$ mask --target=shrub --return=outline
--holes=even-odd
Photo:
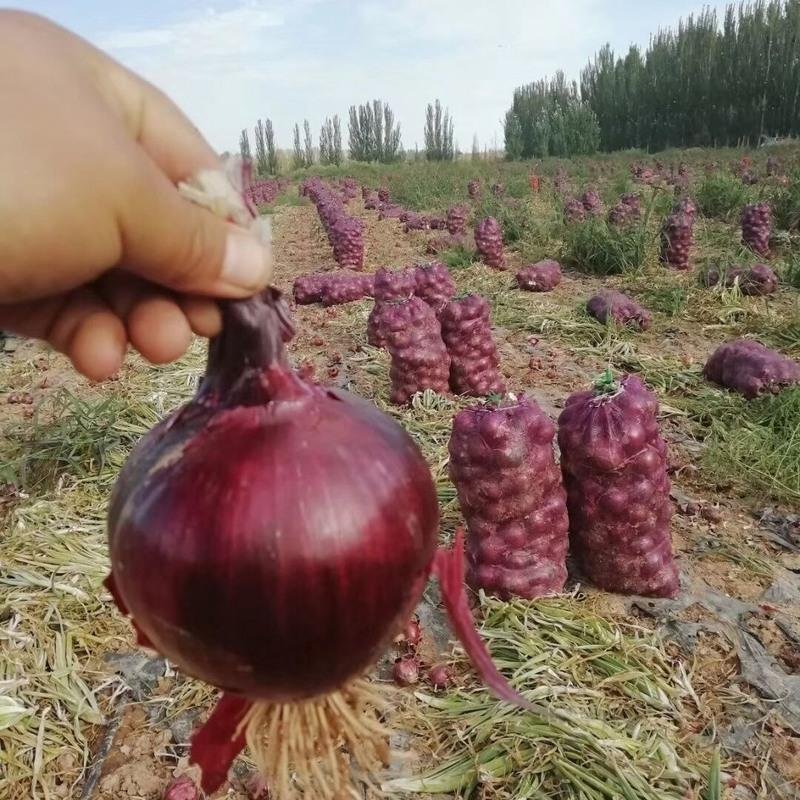
[[[582,271],[603,275],[619,274],[641,268],[646,256],[649,238],[645,224],[623,228],[609,227],[605,221],[596,219],[585,223],[566,227],[562,249],[562,261],[566,264]]]
[[[747,189],[736,176],[718,172],[705,178],[698,186],[695,192],[695,200],[701,212],[704,216],[727,221],[731,221],[738,216],[743,206],[748,202],[750,195]]]
[[[780,187],[771,195],[770,202],[772,207],[774,223],[778,229],[792,231],[800,229],[800,171],[796,171],[793,175],[788,185]]]

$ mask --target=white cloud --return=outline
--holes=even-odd
[[[209,9],[162,26],[115,29],[94,38],[99,45],[172,95],[218,149],[235,148],[241,127],[251,127],[259,117],[272,117],[279,145],[288,146],[294,122],[309,118],[315,133],[324,117],[338,112],[345,119],[348,106],[377,96],[390,101],[402,126],[404,146],[411,148],[421,140],[425,104],[438,97],[452,112],[461,149],[469,149],[475,132],[485,144],[502,135],[500,122],[515,87],[563,68],[569,78],[576,78],[589,57],[608,39],[620,50],[633,40],[646,45],[648,33],[659,25],[673,23],[695,0],[678,0],[650,5],[624,0],[611,4],[605,0],[408,0],[229,0],[224,10]]]
[[[114,31],[104,35],[98,42],[98,46],[105,50],[116,51],[130,49],[137,49],[166,46],[174,40],[174,32],[167,28],[156,28],[128,31]]]
[[[170,51],[165,57],[172,58],[181,57],[203,59],[254,52],[263,42],[265,33],[268,29],[281,27],[286,19],[276,3],[267,3],[250,0],[229,10],[219,11],[208,9],[201,13],[163,27],[138,30],[115,30],[100,35],[98,43],[100,47],[111,51],[122,50],[148,50],[155,47],[169,47]]]

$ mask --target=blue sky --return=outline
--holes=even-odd
[[[634,43],[646,45],[651,32],[703,7],[702,0],[385,0],[204,0],[125,0],[11,0],[17,7],[45,14],[88,39],[169,93],[219,150],[236,148],[241,127],[251,127],[257,118],[272,117],[279,146],[290,146],[293,122],[308,118],[316,135],[323,117],[337,113],[346,118],[348,106],[379,96],[389,101],[402,125],[404,147],[411,149],[422,140],[425,105],[437,97],[452,110],[458,144],[468,151],[475,133],[482,144],[502,143],[500,122],[515,87],[563,68],[569,78],[577,78],[588,57],[608,40],[619,51]],[[712,7],[723,10],[725,2],[711,3]]]

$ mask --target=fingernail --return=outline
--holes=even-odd
[[[246,232],[231,231],[227,238],[221,277],[223,281],[236,288],[248,291],[256,291],[263,288],[268,284],[272,274],[272,260],[271,249],[261,244],[257,238]]]

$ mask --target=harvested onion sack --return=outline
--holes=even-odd
[[[441,394],[446,394],[449,386],[450,358],[442,338],[440,325],[433,310],[421,299],[415,296],[406,300],[385,304],[381,313],[381,327],[391,358],[390,376],[392,389],[390,399],[393,404],[400,405],[408,403],[416,393],[429,389]]]
[[[777,393],[789,386],[800,384],[800,365],[788,357],[753,340],[738,339],[720,345],[711,356],[704,367],[704,377],[711,382],[740,393],[747,399],[753,399],[765,393]]]
[[[672,512],[665,443],[660,435],[657,418],[658,401],[637,376],[627,376],[617,384],[608,373],[593,389],[571,395],[560,415],[558,437],[563,472],[568,495],[571,552],[578,560],[584,573],[600,588],[618,593],[665,597],[675,596],[679,589],[678,571],[673,559],[670,530]]]
[[[536,292],[548,292],[555,288],[561,281],[562,276],[561,265],[555,260],[548,259],[523,267],[516,275],[517,284],[521,289]]]
[[[113,491],[108,523],[112,571],[107,584],[122,612],[131,616],[141,644],[155,649],[187,674],[223,689],[219,704],[192,742],[192,759],[202,767],[202,789],[211,794],[224,783],[230,763],[247,743],[276,796],[332,799],[352,794],[352,772],[364,782],[379,769],[388,752],[381,694],[363,676],[410,616],[432,571],[436,571],[455,629],[488,684],[503,698],[521,702],[497,674],[474,628],[463,590],[463,556],[459,539],[453,551],[436,553],[439,507],[428,464],[404,429],[368,402],[344,392],[314,385],[289,367],[283,344],[293,333],[280,293],[269,291],[254,299],[222,303],[223,331],[211,342],[206,374],[195,397],[146,435],[126,462]],[[256,224],[234,189],[212,172],[185,192],[235,222]]]
[[[565,491],[553,451],[555,427],[550,419],[532,399],[508,397],[499,407],[486,406],[463,410],[455,417],[449,445],[449,469],[468,528],[469,580],[471,585],[505,600],[515,596],[530,599],[561,592],[567,576],[568,522]]]
[[[428,264],[417,267],[416,272],[416,283],[415,294],[423,300],[438,314],[446,303],[455,293],[455,283],[446,265],[436,260]]]
[[[387,304],[409,298],[414,294],[417,282],[415,268],[411,268],[394,271],[386,269],[379,269],[374,275],[374,293],[375,303],[368,318],[367,325],[367,338],[370,345],[380,348],[385,348],[387,343],[386,328],[384,317],[387,311],[391,315]]]
[[[440,312],[441,335],[450,357],[450,388],[454,393],[479,397],[505,393],[506,388],[504,379],[499,370],[500,359],[491,328],[489,303],[483,296],[473,294],[449,301]]]
[[[652,325],[652,314],[625,294],[612,290],[602,290],[587,301],[586,309],[588,314],[603,324],[612,323],[619,326],[628,326],[644,331]]]

